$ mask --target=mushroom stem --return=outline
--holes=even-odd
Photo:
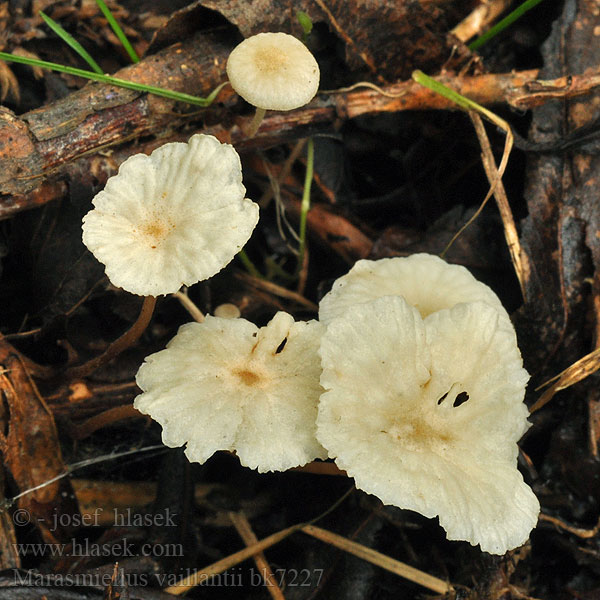
[[[109,345],[105,352],[86,362],[81,365],[69,368],[65,371],[68,378],[79,378],[84,377],[90,374],[98,368],[106,364],[136,342],[145,330],[151,319],[156,303],[156,297],[152,296],[145,296],[139,316],[130,329]]]
[[[245,132],[248,138],[254,137],[258,130],[262,122],[266,112],[266,109],[256,108],[256,111],[252,120],[249,124],[245,129]]]

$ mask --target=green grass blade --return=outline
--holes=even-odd
[[[140,59],[139,58],[132,45],[129,41],[121,27],[103,0],[95,0],[98,6],[107,20],[113,31],[128,54],[133,63],[138,63]]]
[[[306,238],[307,216],[310,206],[310,196],[313,177],[314,165],[314,142],[312,136],[307,143],[307,159],[303,193],[301,205],[299,236],[299,252],[297,268],[297,274],[301,271],[304,261],[304,256],[306,248]]]
[[[250,275],[263,280],[263,276],[253,263],[244,250],[242,248],[237,255],[240,260]]]
[[[96,81],[101,82],[136,91],[148,93],[174,100],[203,107],[209,106],[218,92],[225,84],[221,84],[208,98],[199,97],[154,86],[139,83],[81,69],[75,68],[37,59],[14,55],[4,52],[0,52],[0,59],[8,62],[12,62],[49,69],[55,71],[69,74]]]
[[[467,46],[471,50],[476,50],[482,46],[499,33],[505,29],[527,12],[533,8],[543,0],[526,0],[513,11],[482,35]]]
[[[420,70],[415,70],[412,74],[412,79],[421,85],[428,88],[453,102],[458,106],[468,111],[475,110],[483,115],[495,124],[504,129],[503,124],[506,125],[504,121],[500,122],[501,120],[493,113],[484,107],[457,92],[434,79],[428,76]]]
[[[90,67],[95,73],[103,74],[103,70],[101,68],[77,40],[76,40],[59,24],[48,16],[42,11],[38,13],[51,30],[55,33],[79,55]]]

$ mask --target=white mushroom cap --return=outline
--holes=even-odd
[[[287,469],[304,464],[316,458],[325,458],[327,453],[316,440],[317,403],[322,390],[319,383],[321,369],[318,351],[323,326],[315,321],[295,323],[290,315],[279,311],[266,327],[260,329],[245,319],[226,319],[208,316],[204,322],[184,324],[165,350],[149,356],[139,370],[136,380],[143,393],[136,398],[134,405],[141,413],[148,414],[163,427],[163,442],[170,447],[186,445],[185,453],[190,461],[203,463],[217,450],[236,451],[242,465],[257,469],[261,472]]]
[[[523,400],[527,377],[513,334],[493,308],[482,302],[462,304],[435,313],[423,321],[416,309],[399,296],[388,296],[350,307],[343,317],[333,320],[322,338],[321,351],[323,370],[321,383],[325,390],[319,405],[317,437],[342,469],[355,479],[357,487],[380,498],[385,503],[416,511],[428,517],[437,516],[451,540],[465,540],[493,554],[501,554],[524,543],[538,520],[539,503],[517,469],[518,440],[529,426]],[[455,401],[462,391],[469,396],[462,404]]]
[[[342,315],[352,305],[366,302],[382,296],[391,295],[403,296],[409,304],[415,306],[423,317],[462,302],[482,301],[494,307],[505,321],[510,324],[510,318],[495,293],[486,285],[478,280],[464,267],[448,263],[434,255],[422,253],[404,257],[386,258],[378,260],[359,260],[348,273],[335,281],[330,292],[324,296],[319,305],[319,319],[326,324],[335,318]]]
[[[132,156],[122,163],[117,174],[109,179],[105,187],[93,200],[94,208],[83,219],[83,242],[106,268],[106,273],[113,284],[135,294],[156,296],[175,292],[183,285],[190,285],[210,277],[227,265],[248,240],[258,220],[258,206],[245,197],[239,156],[232,146],[223,144],[210,135],[193,135],[187,143],[168,143],[154,150],[150,156],[139,154]]]
[[[319,84],[320,72],[315,58],[302,42],[291,35],[284,33],[260,33],[243,41],[231,52],[227,64],[227,72],[231,85],[238,94],[255,107],[268,110],[291,110],[307,104],[316,94]]]

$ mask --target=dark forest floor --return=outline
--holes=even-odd
[[[240,126],[252,112],[228,87],[208,110],[121,89],[99,101],[97,91],[107,88],[76,77],[0,62],[0,257],[0,307],[2,407],[3,493],[8,500],[0,518],[0,599],[170,598],[161,590],[195,569],[217,562],[245,547],[237,530],[244,514],[258,540],[324,513],[354,485],[350,478],[313,469],[263,474],[242,467],[235,456],[219,452],[203,465],[189,463],[181,450],[162,447],[159,426],[131,408],[138,391],[134,377],[145,356],[162,348],[191,317],[175,296],[160,297],[151,323],[139,340],[109,364],[84,377],[70,378],[63,368],[99,354],[135,320],[142,300],[110,285],[100,265],[81,243],[81,218],[90,208],[92,199],[125,158],[204,131],[234,145],[241,155],[248,198],[264,201],[260,221],[245,251],[267,281],[250,276],[238,258],[213,278],[188,288],[189,298],[206,314],[225,302],[237,305],[243,317],[262,327],[280,309],[299,319],[313,319],[318,301],[358,259],[440,252],[479,206],[489,189],[477,136],[467,114],[420,95],[409,77],[415,68],[466,91],[465,78],[501,74],[549,80],[582,74],[588,93],[571,97],[568,88],[526,88],[538,100],[516,109],[508,86],[495,88],[495,79],[472,79],[469,90],[530,143],[516,143],[503,180],[529,269],[520,274],[526,302],[505,239],[505,226],[493,198],[447,252],[446,260],[465,266],[497,293],[513,319],[530,381],[525,402],[533,407],[544,391],[535,389],[596,349],[600,330],[600,163],[596,133],[600,95],[594,91],[600,63],[600,7],[592,0],[546,0],[475,53],[448,33],[478,5],[474,0],[373,0],[271,0],[141,1],[107,2],[143,60],[129,71],[139,81],[204,96],[225,79],[224,58],[243,37],[266,30],[302,33],[294,14],[303,9],[315,24],[308,43],[321,66],[321,90],[333,90],[368,80],[388,92],[405,92],[399,100],[369,88],[319,95],[307,108],[268,116],[255,139],[244,139]],[[317,525],[451,583],[455,598],[592,600],[600,597],[600,456],[600,398],[593,354],[530,419],[532,426],[520,443],[519,468],[541,502],[542,516],[527,545],[500,558],[463,542],[449,542],[436,521],[383,503],[356,489]],[[435,592],[298,531],[265,551],[267,562],[285,600],[418,598]],[[85,68],[78,57],[44,25],[37,12],[42,9],[80,41],[108,74],[128,68],[128,57],[92,0],[32,1],[0,2],[0,49]],[[296,279],[295,242],[282,239],[277,211],[284,208],[291,227],[297,229],[306,162],[303,150],[279,185],[275,200],[265,199],[298,141],[310,136],[315,142],[315,171],[308,224],[308,258]],[[247,558],[186,595],[191,598],[268,598],[260,575],[266,567]],[[505,135],[489,123],[486,129],[499,162]],[[70,545],[61,557],[50,550]],[[69,470],[71,474],[34,490]],[[182,76],[183,58],[192,67]]]

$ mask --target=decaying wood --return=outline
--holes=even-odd
[[[597,192],[600,175],[600,158],[597,153],[586,153],[576,150],[567,154],[529,155],[527,183],[525,193],[529,214],[522,224],[521,241],[532,268],[526,284],[529,303],[521,312],[522,320],[520,324],[524,354],[534,363],[543,367],[538,384],[561,371],[595,349],[598,339],[592,348],[586,345],[584,332],[589,325],[589,291],[586,279],[593,281],[591,297],[597,298],[600,291],[600,240],[597,235],[600,225],[600,214]],[[575,89],[582,83],[568,77],[555,78],[566,73],[587,73],[591,81],[597,80],[600,51],[592,24],[597,21],[596,8],[589,3],[567,0],[562,15],[542,49],[547,67],[539,75],[547,82],[538,84],[548,90],[556,89],[558,80],[565,81],[564,89]],[[573,130],[594,123],[600,115],[598,90],[591,90],[588,95],[551,100],[534,110],[530,138],[537,143],[559,139]],[[592,326],[597,332],[600,313],[594,312]],[[543,396],[543,402],[552,395],[550,390]],[[598,303],[591,303],[591,308],[597,312]]]
[[[60,167],[83,160],[82,171],[86,172],[86,155],[141,136],[152,135],[162,136],[162,142],[188,138],[189,134],[168,134],[187,123],[193,130],[201,130],[239,148],[264,147],[304,137],[317,129],[329,127],[340,119],[349,119],[368,114],[409,110],[451,110],[457,107],[446,99],[412,81],[406,81],[382,88],[384,94],[372,89],[333,94],[321,94],[308,106],[294,111],[268,114],[255,137],[247,141],[232,112],[224,114],[221,107],[187,111],[194,115],[175,112],[176,102],[100,84],[90,84],[59,101],[18,117],[6,110],[0,111],[0,220],[24,209],[35,207],[64,194],[65,184],[60,179]],[[118,72],[116,76],[198,95],[206,94],[223,81],[225,60],[230,49],[217,39],[198,35],[190,40],[176,45]],[[588,93],[600,84],[600,71],[596,69],[583,74],[539,82],[536,69],[517,73],[473,76],[439,77],[440,81],[482,105],[506,104],[521,109],[537,106],[553,98],[573,98]],[[232,97],[232,89],[225,87],[219,98],[224,101]],[[139,152],[141,147],[135,146],[128,153]],[[127,151],[120,153],[125,159]]]
[[[199,0],[186,9],[190,18],[198,5],[218,11],[246,37],[265,31],[283,31],[290,32],[300,37],[301,29],[296,18],[296,11],[304,11],[314,24],[322,23],[338,38],[346,63],[350,69],[369,73],[379,82],[408,78],[413,69],[418,68],[428,71],[445,62],[450,70],[461,63],[468,52],[465,48],[457,48],[456,37],[447,34],[447,12],[440,1],[417,2],[410,0],[313,0],[263,0],[242,3],[238,0]]]
[[[328,207],[321,205],[313,205],[307,216],[308,228],[310,232],[324,243],[350,264],[368,256],[374,243],[363,232],[344,217],[333,212]],[[295,199],[289,198],[284,201],[285,206],[295,218],[299,218],[301,207],[301,202]]]
[[[562,517],[570,521],[578,521],[589,498],[597,498],[600,463],[597,459],[598,433],[598,383],[597,374],[600,322],[600,236],[600,205],[597,200],[600,177],[600,156],[595,143],[588,148],[562,153],[528,155],[527,177],[524,195],[528,213],[521,223],[521,242],[532,267],[526,283],[529,302],[518,311],[515,319],[522,352],[533,373],[534,385],[543,383],[560,372],[558,379],[535,403],[531,410],[539,409],[560,389],[578,383],[534,416],[538,426],[537,436],[545,427],[551,450],[536,466],[543,474],[550,466],[558,474],[552,486],[568,486],[571,495],[560,507]],[[567,73],[591,73],[600,63],[600,47],[597,42],[597,4],[578,0],[565,0],[562,13],[542,48],[545,66],[539,78],[551,80]],[[568,135],[575,130],[597,124],[600,114],[600,92],[593,90],[585,96],[553,100],[535,108],[529,138],[534,142],[542,144]],[[582,534],[583,529],[564,527],[557,518],[553,523],[576,535]],[[543,417],[554,419],[555,427],[549,428]]]
[[[156,497],[157,486],[156,482],[119,482],[100,480],[93,480],[74,478],[72,484],[80,507],[81,515],[97,526],[109,526],[115,524],[115,514],[126,513],[128,509],[137,513],[151,510],[151,506]],[[209,495],[222,490],[222,486],[215,484],[197,484],[194,488],[194,500],[198,506],[207,508],[209,504],[208,499]]]
[[[43,182],[40,178],[59,166],[91,151],[96,151],[141,135],[153,134],[157,135],[184,122],[186,117],[175,111],[175,102],[154,96],[150,96],[107,85],[92,83],[58,101],[18,117],[6,109],[0,110],[0,192],[6,194],[18,194],[37,188]],[[202,34],[170,47],[116,73],[118,77],[200,96],[206,95],[224,79],[226,57],[231,49],[214,36]]]
[[[489,74],[474,76],[444,76],[436,77],[440,82],[481,105],[490,106],[505,104],[521,110],[529,109],[543,104],[553,98],[567,99],[587,94],[600,85],[600,69],[592,68],[587,73],[560,77],[550,80],[537,80],[539,70],[532,70],[503,74]],[[457,107],[447,99],[411,81],[384,87],[385,95],[369,89],[363,92],[354,92],[338,97],[338,114],[343,117],[352,118],[366,114],[381,112],[395,112],[405,110],[453,110]]]
[[[77,511],[69,481],[65,478],[54,480],[66,472],[53,416],[36,388],[18,355],[4,342],[0,348],[0,385],[8,410],[8,432],[0,434],[0,448],[4,463],[10,472],[20,492],[28,492],[19,499],[19,506],[32,524],[37,525],[47,541],[54,542],[61,539],[68,539],[68,532],[60,525],[54,526],[53,516],[58,512],[66,515],[73,514]]]

